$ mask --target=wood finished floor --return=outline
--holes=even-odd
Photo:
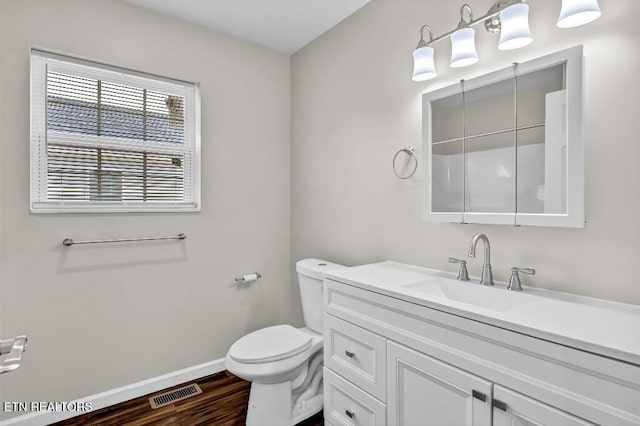
[[[225,371],[168,389],[167,391],[184,386],[191,383],[197,383],[202,390],[202,394],[156,409],[151,409],[148,398],[163,391],[141,397],[53,424],[57,426],[98,426],[117,425],[140,426],[144,425],[163,426],[199,426],[203,425],[228,426],[244,425],[249,395],[250,383],[238,378],[230,373]],[[322,412],[298,424],[300,426],[323,426]]]

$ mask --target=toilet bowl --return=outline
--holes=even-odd
[[[246,425],[251,426],[275,425],[279,426],[294,425],[320,411],[323,405],[322,384],[322,349],[323,345],[322,326],[322,280],[326,271],[343,267],[343,266],[315,259],[305,259],[296,263],[304,317],[307,327],[298,329],[290,325],[279,325],[263,328],[238,339],[230,348],[225,359],[225,365],[228,371],[245,380],[252,382],[248,407]]]

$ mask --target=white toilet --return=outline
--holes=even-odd
[[[252,382],[249,401],[246,424],[250,426],[272,425],[283,426],[294,425],[320,411],[323,406],[322,383],[323,352],[323,321],[322,280],[326,271],[345,267],[316,259],[306,259],[296,262],[304,319],[306,327],[298,329],[288,325],[278,325],[257,330],[237,340],[228,351],[225,361],[227,370],[241,378]]]

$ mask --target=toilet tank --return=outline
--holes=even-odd
[[[316,259],[305,259],[297,262],[296,267],[297,272],[304,318],[305,323],[308,328],[318,333],[323,333],[323,312],[322,289],[322,281],[326,272],[344,267],[344,266]]]

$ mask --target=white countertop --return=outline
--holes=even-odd
[[[474,278],[471,282],[454,281],[457,274],[387,261],[377,263],[335,270],[328,273],[326,278],[470,319],[575,348],[635,364],[640,366],[640,306],[627,304],[527,287],[521,292],[506,291],[506,283],[497,283],[494,287],[480,286]]]

